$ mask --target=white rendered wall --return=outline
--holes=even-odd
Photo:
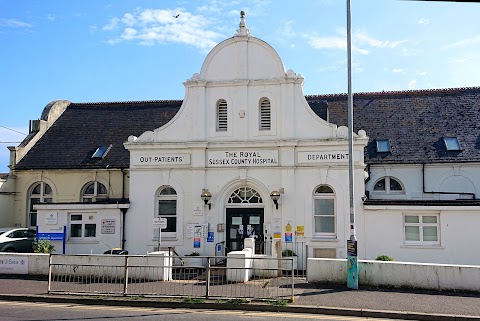
[[[361,260],[359,263],[359,284],[370,285],[395,286],[443,290],[461,290],[476,291],[480,290],[480,266],[447,265],[400,262],[365,261]],[[307,264],[308,268],[307,273],[307,280],[310,282],[331,282],[346,283],[346,260],[342,259],[333,260],[331,259],[319,259],[309,258]]]

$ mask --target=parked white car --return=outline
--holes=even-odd
[[[0,228],[0,252],[12,252],[33,253],[33,243],[36,239],[36,231],[32,229],[24,228]]]

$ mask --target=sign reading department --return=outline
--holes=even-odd
[[[278,150],[249,150],[235,151],[208,151],[207,166],[210,167],[235,167],[242,166],[240,167],[259,166],[278,166]]]

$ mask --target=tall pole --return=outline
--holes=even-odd
[[[358,289],[358,274],[357,251],[357,246],[355,222],[354,186],[354,176],[353,141],[353,133],[354,129],[353,124],[353,106],[352,83],[352,72],[351,27],[351,1],[347,0],[347,54],[348,68],[347,66],[348,74],[348,96],[347,100],[348,108],[348,129],[349,177],[349,206],[350,210],[349,214],[350,228],[350,238],[347,242],[347,287],[353,289]]]

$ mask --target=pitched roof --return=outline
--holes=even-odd
[[[39,169],[75,169],[106,168],[107,164],[111,168],[129,168],[129,153],[123,145],[130,135],[138,136],[148,130],[152,130],[165,124],[174,116],[181,106],[182,101],[178,100],[170,101],[117,102],[99,103],[71,103],[63,113],[15,167],[16,170]],[[104,158],[91,158],[98,147],[113,145]]]
[[[354,131],[364,129],[369,137],[369,142],[365,150],[365,161],[369,164],[394,163],[399,164],[455,162],[480,162],[480,87],[473,88],[463,88],[366,93],[354,94]],[[340,125],[347,125],[347,116],[346,107],[347,95],[339,95],[307,96],[307,100],[312,99],[322,99],[328,101],[330,122]],[[447,151],[443,141],[443,137],[458,137],[462,151]],[[376,153],[376,139],[390,139],[391,153]]]
[[[367,164],[395,163],[400,164],[452,162],[480,162],[480,87],[466,88],[364,93],[354,93],[354,131],[364,129],[370,139],[365,151],[365,160]],[[130,135],[138,136],[148,130],[153,130],[167,123],[176,113],[182,104],[181,100],[163,101],[117,102],[95,103],[72,103],[16,166],[15,170],[42,169],[72,169],[105,168],[129,168],[129,153],[122,145]],[[347,126],[347,94],[305,96],[314,111],[321,117],[326,117],[325,101],[328,105],[329,121],[340,126]],[[462,147],[462,151],[447,151],[443,143],[443,136],[457,137]],[[391,153],[377,153],[375,139],[389,139],[391,146]],[[104,158],[92,159],[91,157],[98,147],[113,145]]]

